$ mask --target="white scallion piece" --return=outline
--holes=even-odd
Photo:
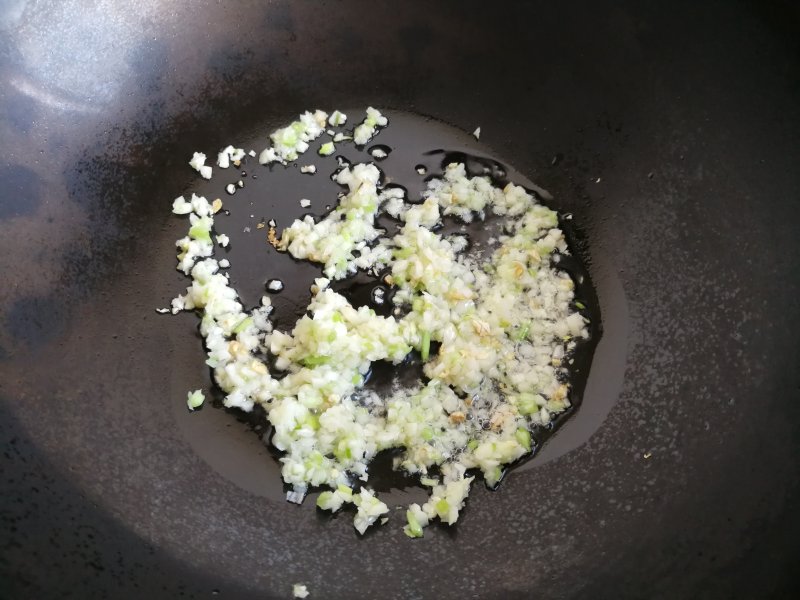
[[[184,196],[180,196],[173,201],[172,210],[174,214],[182,215],[191,213],[193,211],[193,207],[191,203],[185,200]]]
[[[341,126],[345,124],[347,120],[347,115],[343,113],[338,110],[334,110],[331,114],[328,120],[329,125],[336,127],[337,126]]]
[[[297,583],[293,585],[293,597],[297,598],[301,598],[301,599],[309,597],[309,592],[306,585]]]
[[[385,127],[388,123],[388,119],[378,110],[372,107],[367,107],[366,116],[364,121],[356,127],[353,133],[353,138],[356,145],[364,145],[374,137],[378,128]]]
[[[291,503],[300,504],[304,501],[306,494],[306,489],[296,489],[291,490],[286,493],[286,500]]]
[[[230,164],[230,155],[234,150],[233,146],[229,145],[218,153],[217,160],[217,166],[221,168],[225,169],[229,168]]]
[[[202,177],[206,179],[210,179],[212,175],[212,167],[205,165],[206,157],[204,153],[195,152],[192,158],[189,162],[190,166],[199,172]]]
[[[385,158],[389,155],[386,151],[381,148],[377,147],[370,149],[370,154],[376,159],[380,160]]]

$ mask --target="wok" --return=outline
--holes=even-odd
[[[454,3],[326,2],[8,2],[0,6],[0,152],[0,376],[2,459],[0,594],[3,598],[286,598],[294,582],[305,582],[314,598],[787,598],[798,593],[800,416],[798,362],[800,275],[800,33],[797,7],[787,2]],[[275,460],[245,422],[212,406],[187,419],[185,390],[211,386],[193,316],[164,317],[154,312],[185,286],[171,255],[186,225],[168,213],[171,199],[199,185],[186,163],[195,149],[210,153],[235,140],[258,139],[305,109],[363,107],[370,104],[401,115],[427,115],[468,133],[480,124],[482,147],[552,194],[554,206],[575,216],[577,245],[598,290],[603,328],[582,406],[531,462],[511,473],[495,493],[477,486],[455,528],[430,528],[423,540],[407,540],[395,521],[359,539],[346,516],[330,520],[282,501],[274,489]]]

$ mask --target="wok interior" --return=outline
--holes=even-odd
[[[288,597],[293,582],[304,581],[319,597],[589,598],[615,590],[618,597],[783,597],[792,586],[797,534],[798,408],[797,338],[798,246],[798,112],[796,13],[787,4],[584,5],[577,10],[551,5],[274,3],[260,7],[150,1],[133,5],[16,1],[0,11],[2,71],[7,84],[0,105],[3,146],[0,267],[6,278],[0,335],[2,430],[8,465],[3,510],[9,548],[3,551],[3,585],[14,597],[46,596],[63,589],[131,596]],[[619,335],[626,350],[622,390],[600,388],[598,398],[618,400],[598,431],[582,446],[508,478],[495,494],[477,487],[457,528],[432,530],[414,544],[394,525],[357,540],[347,517],[328,519],[232,483],[195,451],[175,417],[186,390],[209,384],[200,341],[189,337],[193,317],[161,318],[153,312],[185,284],[170,258],[183,224],[169,217],[169,201],[197,184],[187,158],[272,129],[304,109],[368,105],[435,116],[469,132],[480,124],[483,140],[501,158],[550,191],[581,226],[579,242],[597,284],[607,335]],[[229,455],[254,457],[241,467],[243,479],[274,459],[256,442]],[[219,419],[209,425],[209,437],[243,425]],[[578,417],[608,410],[599,401],[583,405]],[[599,381],[616,367],[598,353]],[[215,460],[227,464],[222,445]]]

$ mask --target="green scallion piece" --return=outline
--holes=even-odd
[[[242,332],[253,323],[253,319],[250,317],[246,317],[235,326],[233,330],[233,334],[238,334]]]
[[[200,389],[190,392],[189,392],[187,396],[187,405],[190,410],[194,410],[198,408],[203,404],[205,399],[204,395]]]
[[[420,351],[421,357],[423,361],[427,361],[429,357],[430,349],[430,331],[424,331],[422,335],[421,346]]]

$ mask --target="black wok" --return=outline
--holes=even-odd
[[[3,443],[0,554],[0,598],[287,598],[294,582],[305,582],[315,598],[788,598],[798,593],[800,418],[797,333],[800,329],[800,19],[791,2],[453,3],[325,2],[8,2],[0,5],[0,153],[0,435]],[[533,461],[511,473],[496,493],[477,487],[457,528],[432,528],[423,540],[408,541],[395,522],[359,540],[347,518],[326,519],[273,495],[274,460],[245,422],[210,406],[186,421],[185,390],[211,385],[192,316],[163,317],[154,313],[186,284],[173,267],[173,243],[185,226],[169,214],[170,200],[198,184],[186,161],[199,148],[210,153],[234,140],[253,139],[309,108],[362,107],[368,105],[435,117],[469,133],[480,124],[484,147],[552,194],[559,210],[575,214],[579,248],[596,285],[605,327],[582,406]]]

